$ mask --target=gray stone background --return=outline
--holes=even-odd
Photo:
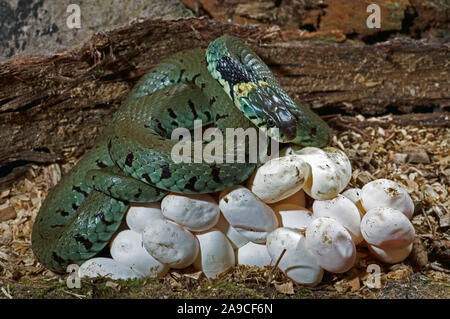
[[[0,0],[0,62],[23,55],[50,54],[64,51],[68,48],[80,45],[87,41],[93,34],[101,30],[107,30],[127,23],[137,18],[154,18],[158,17],[166,19],[193,16],[192,12],[184,7],[180,1],[176,0]],[[71,13],[66,11],[69,4],[79,4],[81,13],[81,29],[70,29],[66,22]]]

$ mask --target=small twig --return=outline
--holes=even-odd
[[[284,255],[286,251],[286,248],[285,248],[280,255],[277,260],[275,264],[271,269],[269,273],[269,276],[266,287],[267,285],[267,288],[272,280],[273,273],[276,268],[277,268],[279,263]]]
[[[376,148],[379,145],[376,142],[374,143],[372,143],[370,148],[368,152],[366,158],[365,156],[364,161],[368,164],[369,164],[372,158]]]
[[[9,292],[3,287],[1,287],[1,290],[6,297],[10,299],[14,299],[13,298]]]
[[[337,116],[328,120],[328,122],[335,122],[337,125],[347,129],[350,129],[361,135],[371,142],[373,141],[373,138],[361,129],[347,122],[339,115]]]
[[[422,207],[421,211],[424,216],[427,223],[431,231],[432,236],[434,237],[435,235],[434,228],[433,228],[429,219],[426,213]]]
[[[61,290],[64,292],[68,294],[76,297],[80,299],[86,298],[88,296],[74,293],[64,290]]]
[[[441,267],[435,263],[429,263],[427,266],[427,268],[430,268],[437,271],[448,273],[450,273],[450,270],[446,269]]]

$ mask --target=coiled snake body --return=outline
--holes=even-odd
[[[292,101],[282,89],[268,68],[257,55],[238,40],[229,36],[223,36],[210,43],[206,51],[200,49],[178,53],[157,65],[138,82],[93,147],[46,197],[35,222],[32,234],[32,246],[35,256],[44,266],[57,272],[64,272],[69,264],[75,263],[79,264],[95,255],[105,247],[119,227],[130,202],[150,202],[159,200],[170,191],[181,193],[210,193],[238,184],[247,179],[256,167],[256,163],[205,163],[175,163],[171,158],[171,149],[178,141],[170,139],[171,133],[177,127],[193,128],[195,120],[201,119],[204,124],[212,124],[223,131],[227,128],[244,128],[257,127],[265,131],[267,135],[281,142],[291,142],[299,145],[322,147],[329,143],[330,129],[316,114]]]

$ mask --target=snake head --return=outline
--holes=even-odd
[[[263,131],[269,136],[279,142],[285,143],[293,141],[297,136],[297,120],[294,114],[289,111],[287,103],[280,94],[266,83],[261,81],[256,85],[251,85],[250,91],[243,90],[242,86],[235,86],[236,101],[235,102],[247,118],[256,126]]]
[[[306,107],[296,104],[283,90],[266,64],[250,49],[237,39],[229,36],[223,36],[210,43],[206,52],[206,60],[208,69],[211,74],[219,83],[234,103],[252,123],[274,139],[282,143],[293,143],[306,146],[324,147],[328,144],[331,136],[329,127],[319,116]]]

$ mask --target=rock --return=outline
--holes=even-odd
[[[266,245],[262,244],[257,244],[250,242],[237,250],[237,263],[243,265],[263,267],[269,265],[271,261],[271,258],[267,250]]]
[[[362,206],[366,212],[374,208],[385,207],[395,209],[401,211],[409,219],[413,216],[414,210],[414,204],[408,193],[397,183],[391,180],[385,179],[378,179],[368,183],[362,187],[360,198]]]
[[[318,200],[314,201],[312,208],[315,218],[325,217],[329,217],[334,219],[344,226],[351,236],[353,241],[356,245],[363,241],[363,239],[360,228],[361,218],[360,213],[357,207],[351,200],[344,196],[339,194],[338,196],[332,199],[322,201]]]
[[[296,193],[303,187],[309,175],[309,166],[299,157],[295,155],[290,155],[272,159],[264,164],[256,170],[249,183],[249,189],[265,203],[274,203],[283,200]]]
[[[356,257],[356,248],[351,236],[345,228],[340,223],[333,219],[328,217],[321,217],[314,220],[307,229],[306,234],[306,245],[311,252],[316,258],[319,265],[326,270],[333,273],[342,273],[348,271],[354,264]]]
[[[276,263],[285,249],[286,251],[280,260],[278,266],[289,278],[298,283],[314,286],[318,284],[322,280],[323,274],[323,269],[319,266],[315,257],[308,249],[305,242],[305,237],[299,232],[290,228],[282,227],[276,229],[268,235],[266,244],[268,252],[272,259],[272,266]]]
[[[406,216],[400,211],[390,208],[381,207],[369,210],[364,216],[361,222],[361,232],[366,242],[370,245],[375,246],[384,250],[391,250],[404,248],[412,243],[414,239],[415,233],[414,227]]]
[[[155,277],[162,276],[166,273],[168,269],[167,265],[161,263],[155,259],[144,249],[141,234],[131,230],[124,230],[115,237],[111,245],[110,252],[113,259],[126,266],[127,266],[144,277]]]
[[[154,203],[150,203],[143,205],[132,205],[129,209],[126,216],[126,222],[129,228],[139,233],[142,233],[145,227],[153,222],[154,219],[159,219],[164,218],[161,212],[160,205],[159,201]]]
[[[222,192],[220,196],[219,206],[225,218],[233,228],[239,232],[242,236],[255,243],[264,243],[267,235],[269,233],[278,227],[278,221],[272,209],[260,200],[248,189],[239,185]]]
[[[147,0],[137,0],[130,2],[116,1],[85,1],[79,3],[81,28],[69,28],[66,21],[74,11],[67,12],[70,2],[47,0],[30,0],[28,1],[0,1],[0,24],[4,36],[0,38],[0,61],[21,55],[51,54],[64,51],[69,47],[81,45],[88,40],[94,33],[104,30],[111,29],[115,26],[121,26],[137,18],[171,18],[192,16],[191,12],[184,7],[179,0],[153,0],[150,5]]]
[[[167,218],[176,222],[184,226],[189,230],[197,232],[206,230],[212,228],[218,221],[220,214],[219,207],[213,197],[207,194],[189,195],[185,195],[169,194],[163,198],[161,205],[162,214]]]
[[[230,243],[224,234],[218,230],[213,228],[213,229],[195,235],[200,243],[200,251],[194,264],[196,268],[203,271],[207,278],[214,278],[235,265],[235,256],[234,251]]]
[[[86,261],[80,266],[78,273],[79,277],[82,278],[88,277],[90,278],[105,277],[110,278],[114,280],[119,279],[130,279],[139,278],[142,276],[135,272],[130,268],[118,262],[111,258],[97,257],[98,258],[93,258]]]
[[[155,219],[152,224],[147,226],[142,234],[142,239],[144,247],[149,254],[162,263],[168,265],[172,268],[180,269],[188,266],[192,264],[198,255],[199,247],[197,239],[190,232],[174,222],[162,219]]]

